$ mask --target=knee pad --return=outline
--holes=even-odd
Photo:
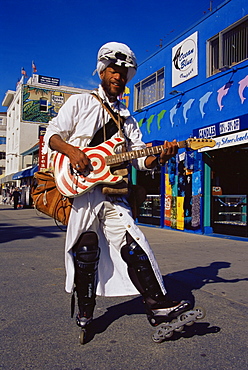
[[[157,298],[163,294],[162,292],[147,255],[144,251],[128,233],[127,238],[127,244],[121,248],[121,255],[123,259],[128,265],[128,272],[131,280],[136,287],[144,297],[148,296]]]
[[[86,232],[81,235],[73,248],[75,263],[76,263],[76,267],[85,271],[86,272],[93,272],[95,269],[97,267],[100,255],[100,249],[98,246],[98,238],[95,232]]]
[[[100,254],[100,250],[98,246],[98,238],[95,232],[87,232],[82,234],[73,248],[74,259],[75,269],[75,289],[77,293],[80,316],[91,317],[95,306],[96,279],[96,275]]]
[[[122,247],[121,251],[121,255],[123,259],[127,264],[130,267],[138,267],[139,265],[143,266],[150,263],[146,254],[136,241],[127,233],[126,237],[127,243],[126,245]]]

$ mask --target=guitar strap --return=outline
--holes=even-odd
[[[103,142],[110,139],[118,130],[118,129],[115,123],[111,118],[104,126],[97,131],[91,141],[88,145],[90,147],[94,147],[99,145]]]
[[[119,131],[120,137],[125,137],[123,131],[123,127],[125,120],[119,113],[114,112],[110,106],[105,102],[95,93],[91,93],[100,103],[105,110],[107,111],[111,118],[106,125],[104,122],[103,127],[97,131],[90,143],[87,145],[91,147],[96,146],[105,141],[111,138],[115,133]],[[124,178],[121,182],[114,185],[104,186],[102,187],[102,191],[104,194],[115,195],[123,195],[128,194],[128,174],[127,165],[124,163],[119,166],[115,166],[112,172],[113,174],[122,176]],[[127,150],[125,146],[123,146],[123,150]]]
[[[102,98],[97,94],[93,92],[90,94],[93,96],[100,102],[104,109],[106,109],[109,114],[113,120],[114,120],[118,127],[119,127],[119,121],[118,123],[119,118],[121,118],[119,114],[113,111],[113,110],[106,101],[105,103]],[[116,117],[119,116],[118,118]]]

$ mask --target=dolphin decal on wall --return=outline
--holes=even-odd
[[[150,135],[151,131],[150,127],[153,120],[155,116],[156,115],[151,115],[147,120],[147,130]]]
[[[225,95],[227,95],[228,92],[233,83],[233,81],[230,81],[228,82],[217,91],[218,93],[217,101],[220,109],[221,111],[223,107],[225,106],[223,105],[222,104],[222,100]]]
[[[159,131],[161,128],[161,123],[160,125],[162,118],[163,120],[164,115],[166,112],[166,110],[162,110],[158,115],[157,123],[158,129]]]
[[[248,87],[248,74],[246,77],[238,82],[239,84],[239,90],[238,90],[241,101],[242,105],[243,104],[245,99],[246,99],[243,95],[243,93],[245,88]]]
[[[186,115],[188,110],[190,109],[192,105],[195,100],[196,99],[189,99],[183,106],[183,115],[185,122],[186,125],[188,119]]]
[[[205,112],[203,110],[203,109],[205,105],[208,101],[213,92],[210,91],[206,93],[199,99],[200,105],[199,103],[199,108],[203,119],[203,116],[204,118]]]
[[[173,119],[175,115],[177,112],[178,108],[178,104],[177,104],[175,105],[174,105],[172,109],[170,111],[170,120],[172,127],[174,126],[174,122]]]

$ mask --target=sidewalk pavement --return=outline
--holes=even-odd
[[[247,290],[248,274],[247,270],[248,262],[248,238],[233,238],[229,236],[221,235],[220,237],[203,235],[165,229],[160,229],[142,226],[141,228],[145,234],[150,243],[158,261],[162,274],[169,278],[189,286],[191,290],[201,290],[227,299],[244,305],[248,305],[248,288]]]
[[[248,305],[248,291],[247,287],[248,275],[247,269],[248,263],[248,255],[247,251],[248,247],[247,238],[238,238],[222,235],[220,237],[197,234],[179,231],[146,226],[140,226],[147,238],[157,258],[162,274],[168,281],[171,280],[187,286],[189,291],[201,290],[243,305]],[[0,205],[0,212],[4,211],[4,215],[8,218],[15,220],[23,220],[24,223],[28,223],[32,226],[44,228],[54,226],[53,230],[57,233],[58,237],[62,238],[64,243],[65,233],[58,228],[53,219],[39,213],[33,209],[24,209],[14,210],[11,206]]]
[[[94,321],[91,326],[89,342],[84,346],[78,346],[78,328],[70,318],[70,295],[64,293],[64,256],[63,247],[66,234],[56,226],[53,220],[43,215],[39,216],[34,209],[14,209],[9,206],[0,206],[1,278],[3,288],[1,304],[1,358],[0,367],[5,369],[57,369],[61,370],[76,369],[94,370],[99,369],[119,370],[128,369],[147,369],[194,370],[205,369],[232,370],[248,368],[246,323],[248,311],[247,266],[247,241],[222,237],[220,238],[151,227],[141,226],[151,245],[160,266],[168,292],[177,299],[190,298],[194,300],[196,305],[206,309],[206,317],[190,327],[185,327],[183,332],[175,333],[173,337],[160,345],[151,341],[151,335],[154,330],[147,322],[140,297],[97,297]],[[17,315],[12,314],[13,308]]]

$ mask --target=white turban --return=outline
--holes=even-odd
[[[97,56],[97,66],[96,70],[100,78],[100,73],[108,67],[112,63],[119,66],[123,66],[128,68],[127,77],[127,82],[129,82],[134,76],[136,74],[137,66],[135,54],[133,52],[127,45],[120,43],[114,42],[110,42],[103,45],[100,49]]]

